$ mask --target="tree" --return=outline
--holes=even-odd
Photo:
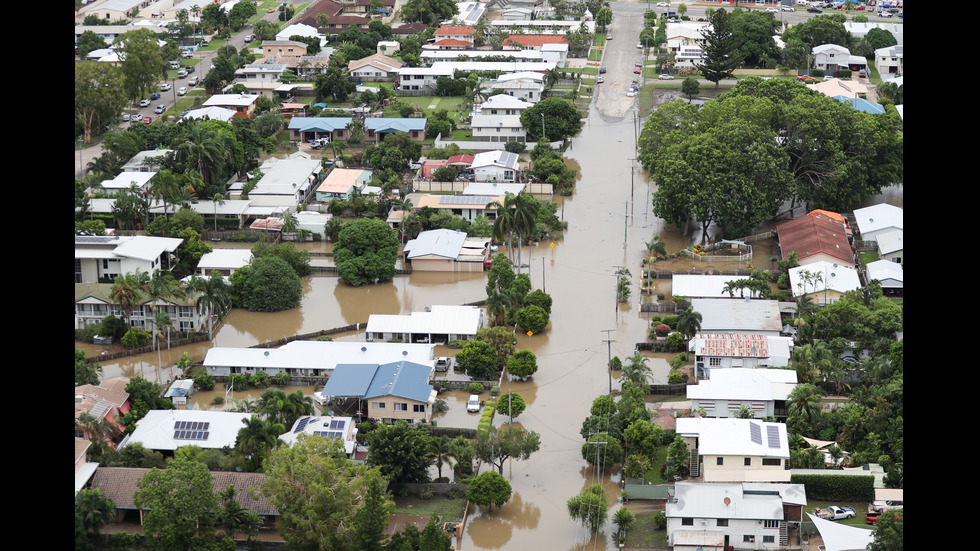
[[[443,435],[431,439],[429,452],[430,458],[434,460],[438,473],[438,478],[442,480],[442,469],[443,465],[452,465],[451,459],[452,453],[452,444],[447,435]]]
[[[75,511],[81,518],[84,531],[89,538],[93,536],[98,537],[103,527],[112,522],[115,509],[115,503],[99,489],[82,489],[75,496]]]
[[[227,16],[230,26],[234,32],[238,32],[244,27],[247,22],[248,18],[255,16],[257,12],[255,4],[248,2],[238,2],[229,11]]]
[[[499,508],[510,499],[512,492],[512,488],[509,482],[500,473],[493,471],[486,471],[476,477],[468,484],[467,493],[467,499],[479,506],[488,506],[492,509],[495,504]]]
[[[287,262],[277,257],[264,257],[253,259],[243,288],[242,305],[250,311],[271,312],[281,311],[295,307],[303,297],[302,283],[300,279]]]
[[[75,351],[75,386],[78,386],[87,384],[98,385],[100,381],[100,376],[103,372],[102,366],[97,363],[89,362],[86,358],[84,352],[76,348]]]
[[[449,0],[408,0],[402,7],[402,19],[406,22],[421,22],[429,25],[438,24],[438,22],[451,19],[459,13],[457,4]]]
[[[476,380],[495,380],[498,369],[497,357],[495,349],[490,343],[479,340],[470,340],[465,343],[462,349],[456,355],[455,359],[462,370]]]
[[[335,101],[340,102],[346,101],[348,97],[356,91],[356,84],[347,80],[340,68],[336,67],[330,67],[324,72],[317,75],[314,82],[314,88],[320,101],[332,96]]]
[[[227,314],[231,307],[230,285],[220,273],[215,271],[207,278],[200,277],[196,274],[192,275],[189,285],[189,292],[196,294],[195,304],[198,314],[207,314],[209,340],[213,340],[214,325],[221,322]]]
[[[578,495],[571,498],[567,501],[567,509],[570,517],[582,523],[591,533],[596,534],[602,529],[608,517],[608,499],[604,490],[601,485],[595,484],[588,487]]]
[[[280,258],[288,263],[299,276],[302,277],[312,274],[312,268],[310,265],[310,260],[311,256],[309,251],[297,248],[293,243],[282,243],[274,245],[264,241],[261,241],[253,246],[251,250],[253,258],[257,258],[269,256],[274,256]]]
[[[496,411],[500,414],[511,418],[519,416],[527,407],[525,400],[518,394],[510,393],[500,396],[497,402]]]
[[[84,62],[75,64],[75,113],[77,118],[82,120],[84,143],[91,143],[91,131],[116,121],[127,100],[123,86],[124,77],[121,69],[106,63]]]
[[[814,422],[820,413],[822,398],[824,394],[819,388],[812,384],[806,383],[796,385],[788,397],[787,402],[788,411],[791,418],[806,423],[806,427],[814,427]]]
[[[538,368],[535,354],[529,350],[520,350],[512,355],[508,361],[507,366],[507,372],[511,375],[524,380],[536,373]]]
[[[547,326],[549,321],[549,317],[546,311],[539,306],[531,305],[520,309],[516,313],[516,320],[518,325],[522,328],[536,334],[542,332]]]
[[[477,457],[482,461],[497,467],[499,473],[502,474],[504,464],[508,458],[513,458],[520,460],[527,460],[532,453],[540,450],[540,435],[533,431],[527,431],[519,426],[506,426],[500,429],[492,426],[487,429],[479,431],[474,447]]]
[[[124,76],[124,89],[126,94],[135,104],[147,91],[156,87],[160,79],[166,76],[166,61],[158,44],[156,35],[148,29],[143,28],[127,32],[117,37],[114,43],[121,59],[120,67]]]
[[[712,10],[708,18],[710,25],[702,31],[704,40],[702,61],[695,66],[707,80],[716,84],[716,90],[719,86],[720,80],[732,77],[734,70],[742,63],[737,47],[736,39],[733,33],[733,26],[730,14],[723,9]]]
[[[301,389],[288,396],[282,389],[270,388],[263,391],[257,404],[257,411],[265,416],[270,422],[278,424],[284,427],[282,432],[291,427],[302,417],[315,414],[312,398],[303,394]]]
[[[869,29],[865,37],[865,39],[873,51],[881,48],[886,48],[897,44],[897,40],[889,30],[874,27]]]
[[[566,99],[558,97],[547,97],[521,113],[521,124],[527,131],[527,139],[537,141],[541,139],[546,139],[550,141],[561,141],[578,134],[582,126],[582,116],[571,102]],[[544,128],[542,128],[542,115],[544,115],[543,120]]]
[[[607,468],[622,462],[623,458],[623,450],[619,441],[606,433],[598,433],[589,437],[583,445],[581,450],[583,458],[591,464]]]
[[[622,379],[645,387],[649,384],[649,379],[652,375],[652,370],[648,363],[648,358],[638,351],[628,359],[622,370]]]
[[[605,32],[607,27],[611,22],[613,14],[609,7],[604,7],[598,10],[595,15],[595,20],[596,24],[600,26],[600,31]]]
[[[403,420],[392,425],[380,425],[367,436],[369,447],[367,463],[370,467],[378,467],[382,475],[393,482],[406,483],[429,482],[428,468],[432,463],[429,455],[431,435],[427,429],[413,427]]]
[[[683,80],[681,90],[684,95],[688,96],[689,99],[693,99],[693,97],[699,94],[700,90],[700,86],[699,82],[696,78],[692,77],[688,77]]]
[[[396,506],[390,494],[386,492],[387,480],[372,470],[366,478],[366,487],[362,503],[354,514],[352,539],[356,549],[364,551],[381,551],[385,537],[385,531],[388,526],[390,516]]]
[[[90,30],[85,30],[79,37],[77,50],[79,58],[85,59],[91,51],[107,48],[108,46],[104,40],[97,34]]]
[[[382,219],[359,219],[342,225],[334,250],[334,255],[339,275],[344,282],[353,286],[359,286],[375,282],[390,280],[396,273],[395,265],[399,247],[397,235]]]
[[[217,510],[218,502],[213,490],[212,476],[204,463],[176,458],[169,462],[165,470],[153,468],[137,482],[137,490],[133,497],[135,505],[143,511],[143,529],[155,541],[157,548],[174,551],[195,548],[208,548],[214,540],[213,512]]]
[[[110,291],[110,296],[113,300],[124,312],[127,319],[128,333],[132,333],[135,329],[132,323],[132,315],[135,309],[142,301],[140,286],[135,274],[128,274],[116,276],[115,281]]]
[[[280,515],[280,533],[289,547],[296,549],[337,549],[350,544],[356,525],[354,518],[369,486],[370,477],[380,476],[377,470],[358,465],[349,460],[339,439],[320,436],[302,435],[292,446],[281,446],[271,453],[264,463],[266,478],[261,491],[278,510]]]
[[[689,339],[694,337],[701,329],[702,316],[701,313],[694,311],[693,306],[686,309],[682,310],[677,313],[677,320],[676,329]]]
[[[217,514],[218,523],[224,531],[225,535],[234,541],[237,531],[244,531],[249,541],[258,534],[263,522],[261,517],[258,513],[249,511],[235,498],[239,493],[233,484],[229,484],[223,491],[219,492],[218,497],[221,507]]]
[[[663,438],[664,430],[659,424],[642,419],[638,419],[628,426],[623,432],[623,441],[627,446],[626,455],[639,454],[648,457],[653,457],[659,444],[660,444]]]
[[[895,509],[884,512],[880,515],[875,523],[874,537],[873,541],[868,547],[869,551],[902,551],[904,544],[904,536],[903,523],[904,509],[893,510]]]
[[[627,509],[622,508],[613,513],[612,521],[618,528],[619,532],[623,535],[636,524],[636,515]]]

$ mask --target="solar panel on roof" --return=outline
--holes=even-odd
[[[750,438],[752,442],[758,444],[762,445],[761,428],[758,424],[754,423],[750,423]]]
[[[294,431],[294,433],[296,433],[300,432],[305,429],[305,428],[309,422],[310,418],[309,417],[305,417],[301,419],[297,425],[297,427]]]
[[[779,435],[779,431],[777,426],[767,426],[767,432],[768,444],[769,448],[780,448]]]
[[[330,429],[343,429],[345,425],[345,421],[341,419],[335,419],[330,422]]]

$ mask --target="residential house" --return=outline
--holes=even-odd
[[[674,65],[674,69],[687,68],[693,68],[702,63],[705,56],[702,45],[698,44],[685,44],[678,47],[675,54]]]
[[[790,482],[789,460],[790,456],[785,424],[765,422],[753,419],[729,418],[694,418],[676,418],[676,434],[682,437],[690,452],[690,472],[692,477],[700,477],[705,482]]]
[[[346,127],[354,120],[349,117],[295,117],[290,120],[287,128],[290,132],[290,139],[294,141],[306,142],[325,137],[331,141],[344,140],[350,136],[350,132]]]
[[[99,324],[110,314],[118,318],[126,318],[132,326],[147,330],[155,325],[154,307],[144,296],[127,318],[124,311],[111,296],[113,283],[75,283],[75,310],[74,329],[81,329],[87,326]],[[184,298],[174,298],[156,302],[156,310],[164,312],[169,316],[175,329],[181,332],[190,332],[205,326],[208,312],[199,313],[196,304],[197,295],[191,294]]]
[[[519,117],[526,109],[532,107],[533,104],[519,99],[506,94],[499,94],[488,97],[485,101],[478,105],[475,111],[482,115],[507,115],[511,116],[515,115]]]
[[[823,261],[819,261],[789,269],[790,290],[792,290],[794,297],[811,296],[815,304],[828,305],[841,299],[845,293],[860,289],[861,285],[857,270],[851,266]]]
[[[494,202],[503,204],[504,196],[485,196],[473,195],[469,196],[457,195],[432,194],[421,196],[415,204],[415,209],[428,208],[446,210],[452,214],[470,222],[475,221],[477,217],[483,216],[493,221],[496,217],[496,207],[490,206]]]
[[[870,30],[875,28],[888,31],[896,40],[898,45],[904,45],[904,26],[902,22],[894,23],[882,21],[873,22],[871,21],[862,23],[849,20],[843,24],[845,28],[854,39],[864,38]]]
[[[98,463],[87,461],[87,452],[92,444],[90,440],[76,436],[74,440],[75,444],[74,453],[74,490],[76,494],[80,491],[85,488],[89,481],[96,471],[99,465]]]
[[[102,381],[97,385],[86,384],[75,386],[75,415],[76,421],[84,412],[98,420],[102,420],[116,425],[121,432],[124,428],[120,419],[130,411],[129,394],[126,389],[131,379],[124,377],[117,377]],[[79,429],[80,427],[76,424],[76,438],[90,439],[93,435]]]
[[[854,210],[854,215],[861,240],[866,241],[876,241],[879,235],[891,231],[904,229],[904,212],[902,208],[885,203],[881,203],[874,205]]]
[[[566,43],[545,43],[540,48],[544,62],[554,63],[556,68],[565,68],[569,54],[570,44]]]
[[[402,67],[398,71],[397,89],[400,91],[417,92],[421,95],[432,94],[435,92],[438,78],[442,77],[453,78],[454,74],[454,69],[446,66],[442,66],[441,63],[437,63],[430,67]]]
[[[904,232],[901,228],[882,233],[877,236],[878,249],[880,258],[894,262],[899,264],[903,264],[903,248],[904,250],[903,239]]]
[[[386,424],[405,421],[412,425],[430,421],[437,393],[428,382],[434,373],[434,367],[404,360],[380,365],[362,364],[346,364],[338,365],[320,393],[320,401],[334,402],[338,408],[348,401],[355,402],[356,410],[359,414]]]
[[[513,141],[522,143],[526,141],[527,132],[522,123],[520,115],[498,115],[476,114],[471,116],[471,133],[473,141],[494,142],[509,142]]]
[[[213,491],[217,494],[223,491],[230,485],[236,488],[235,500],[245,511],[258,514],[262,521],[259,538],[263,540],[281,541],[278,535],[279,512],[262,493],[262,488],[266,474],[228,471],[212,471],[211,475]],[[115,520],[117,526],[142,525],[143,513],[135,504],[134,496],[138,489],[137,483],[152,469],[144,468],[110,467],[100,467],[95,470],[88,487],[100,491],[111,500],[115,508]]]
[[[543,61],[544,57],[542,51],[532,50],[446,50],[424,49],[419,56],[425,65],[430,66],[436,62],[441,61],[452,61],[463,58],[473,61],[478,61],[485,58],[512,58],[517,61],[530,62],[539,61]]]
[[[413,271],[484,272],[484,262],[488,259],[490,238],[469,237],[465,232],[438,229],[422,232],[404,246],[405,257],[411,264]]]
[[[333,168],[316,190],[316,202],[328,202],[334,199],[349,201],[372,181],[372,172],[369,170]]]
[[[832,75],[841,69],[849,69],[851,64],[852,57],[849,51],[846,47],[835,44],[823,44],[812,48],[813,62],[813,67],[823,71],[828,75]],[[867,63],[864,58],[859,58],[861,64]]]
[[[400,49],[400,42],[393,40],[383,40],[378,42],[376,47],[379,54],[392,55],[397,53]]]
[[[849,98],[867,98],[869,90],[866,85],[857,80],[851,80],[845,81],[837,78],[806,85],[810,89],[818,92],[829,97],[834,97],[843,96]]]
[[[775,335],[700,333],[689,341],[688,350],[694,352],[698,377],[706,376],[706,370],[717,368],[743,368],[750,369],[788,366],[794,349],[792,338]]]
[[[512,183],[517,181],[519,166],[519,158],[517,154],[505,151],[494,150],[475,154],[470,168],[475,176],[475,181],[482,182],[495,182]]]
[[[197,268],[200,276],[207,277],[216,272],[225,277],[229,277],[239,268],[249,265],[253,256],[249,249],[214,248],[212,251],[203,255],[198,263]]]
[[[729,282],[740,281],[750,278],[746,276],[703,274],[675,274],[671,280],[671,294],[675,297],[683,297],[687,299],[700,298],[744,298],[743,294],[741,289],[734,289],[734,297],[726,288]]]
[[[318,32],[315,26],[299,23],[295,24],[291,24],[280,29],[275,38],[276,42],[285,42],[290,41],[290,37],[297,36],[308,38],[316,38],[321,40],[321,44],[325,41],[322,34]],[[264,52],[267,55],[272,52]],[[263,41],[263,49],[265,44]]]
[[[214,347],[208,350],[203,364],[209,375],[223,377],[234,374],[251,375],[261,370],[271,377],[281,372],[289,374],[294,380],[307,377],[329,377],[339,364],[380,364],[404,360],[419,364],[434,365],[433,345],[425,344],[324,341],[294,341],[275,349]]]
[[[542,18],[531,20],[523,21],[513,21],[501,19],[489,21],[490,32],[512,32],[516,29],[522,29],[524,33],[529,35],[540,34],[549,34],[562,35],[574,32],[584,27],[586,32],[595,34],[596,30],[596,22],[591,20],[558,20]],[[529,7],[527,6],[520,6],[512,0],[508,5],[513,5],[517,7]]]
[[[400,132],[406,133],[414,141],[424,141],[426,137],[426,133],[428,118],[387,118],[369,117],[364,120],[365,140],[379,143],[384,140],[385,135]]]
[[[476,306],[434,305],[421,312],[413,312],[409,315],[389,314],[370,314],[366,328],[365,338],[367,342],[398,340],[405,343],[445,343],[456,340],[472,340],[484,323],[484,309]]]
[[[272,93],[281,83],[279,82],[284,72],[291,68],[286,64],[274,62],[273,60],[263,59],[255,63],[249,64],[237,70],[235,74],[235,83],[244,85],[252,93],[271,97]]]
[[[180,120],[194,120],[201,119],[216,120],[230,123],[231,119],[235,117],[236,111],[227,108],[219,107],[207,107],[209,108],[194,109],[187,112],[187,114],[182,116]]]
[[[879,74],[883,75],[888,74],[892,74],[900,76],[904,76],[904,46],[900,45],[895,45],[889,47],[876,49],[874,55],[874,60],[875,67]]]
[[[349,76],[364,81],[375,81],[390,80],[397,76],[398,70],[405,64],[388,56],[377,53],[361,59],[349,61],[348,66],[348,70]]]
[[[807,502],[804,484],[730,483],[718,483],[676,482],[673,494],[664,506],[667,519],[667,543],[676,551],[722,551],[726,549],[784,549],[789,545],[788,530],[800,525]]]
[[[254,94],[215,94],[210,97],[203,103],[203,107],[221,107],[230,109],[236,112],[236,117],[244,117],[253,118],[256,103],[259,96]]]
[[[778,225],[777,230],[779,245],[782,258],[786,259],[795,252],[801,265],[805,265],[822,261],[855,267],[854,255],[848,237],[848,232],[843,223],[836,219],[818,212],[812,213]]]
[[[903,265],[887,260],[880,260],[866,264],[866,281],[878,280],[886,296],[903,296],[904,292],[904,274]]]
[[[180,447],[193,445],[205,449],[218,449],[235,446],[239,430],[244,426],[243,422],[251,417],[253,413],[243,413],[194,409],[195,410],[150,410],[136,425],[135,430],[119,444],[120,449],[134,443],[140,443],[147,449],[170,454]]]
[[[475,31],[473,27],[456,25],[443,25],[436,30],[434,34],[434,43],[423,45],[423,48],[432,48],[442,50],[461,50],[474,49]]]
[[[543,46],[547,44],[562,44],[567,47],[569,42],[564,36],[541,34],[536,35],[530,34],[511,34],[503,40],[503,47],[506,49],[514,49],[543,51]]]
[[[758,419],[788,416],[787,400],[797,383],[797,372],[792,369],[738,369],[710,368],[708,372],[709,378],[699,380],[697,385],[688,385],[687,390],[687,397],[691,402],[691,411],[703,410],[703,416],[727,418],[738,417],[743,407]]]
[[[262,177],[248,195],[253,206],[262,206],[277,207],[285,211],[295,211],[300,204],[309,200],[310,195],[319,183],[322,175],[322,166],[319,159],[305,159],[301,158],[287,159],[279,159],[272,156],[261,165]]]
[[[358,431],[353,417],[343,417],[327,415],[321,416],[306,416],[296,420],[292,427],[278,437],[281,442],[290,446],[296,442],[301,435],[320,436],[339,439],[343,445],[347,456],[352,459],[357,445],[356,438]]]
[[[128,161],[122,167],[123,172],[134,172],[155,173],[159,171],[166,156],[174,152],[172,149],[156,149],[150,150],[142,151],[135,155]]]
[[[484,80],[481,84],[481,89],[487,92],[498,90],[502,93],[525,101],[534,104],[542,99],[545,87],[544,74],[536,72],[503,73],[495,79]]]
[[[98,187],[98,191],[102,191],[110,193],[127,192],[134,188],[138,191],[144,193],[148,193],[151,181],[156,175],[157,171],[142,171],[138,172],[130,171],[123,171],[113,178],[101,182]]]
[[[701,334],[755,334],[779,337],[782,325],[778,302],[773,300],[728,299],[693,299],[691,303],[694,310],[702,315]]]
[[[470,1],[465,2],[456,2],[459,13],[454,16],[453,22],[458,22],[471,27],[477,25],[487,12],[489,6],[489,2]]]
[[[75,283],[112,282],[117,276],[129,273],[143,272],[149,274],[158,269],[165,270],[174,264],[176,251],[183,239],[148,236],[75,236]]]

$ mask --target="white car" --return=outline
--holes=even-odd
[[[658,78],[661,80],[674,80],[675,76],[665,73],[661,73]]]
[[[658,2],[657,5],[657,7],[669,7],[670,4],[667,2]]]
[[[791,6],[784,6],[780,9],[785,12],[795,12],[795,8]]]
[[[602,76],[598,76],[596,80],[596,84],[600,84],[604,82],[604,77]]]
[[[776,13],[777,11],[778,10],[774,7],[768,7],[766,10],[767,12],[772,13]]]
[[[142,99],[140,102],[140,107],[147,107],[151,105],[151,100],[147,99]]]
[[[468,399],[466,408],[468,412],[479,412],[480,408],[480,400],[479,396],[475,394],[471,394]]]
[[[178,97],[179,96],[183,96],[186,95],[187,91],[187,88],[185,87],[180,87],[177,92]]]
[[[891,17],[894,15],[890,12],[884,11],[878,13],[879,16],[887,18]]]
[[[171,83],[164,83],[160,85],[160,91],[164,91],[163,92],[171,90],[172,86]]]
[[[642,42],[638,42],[637,45],[637,49],[641,49],[643,48],[643,44]]]

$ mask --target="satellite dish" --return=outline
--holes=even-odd
[[[724,500],[725,505],[729,505],[731,504],[731,500],[729,497],[725,497]]]

